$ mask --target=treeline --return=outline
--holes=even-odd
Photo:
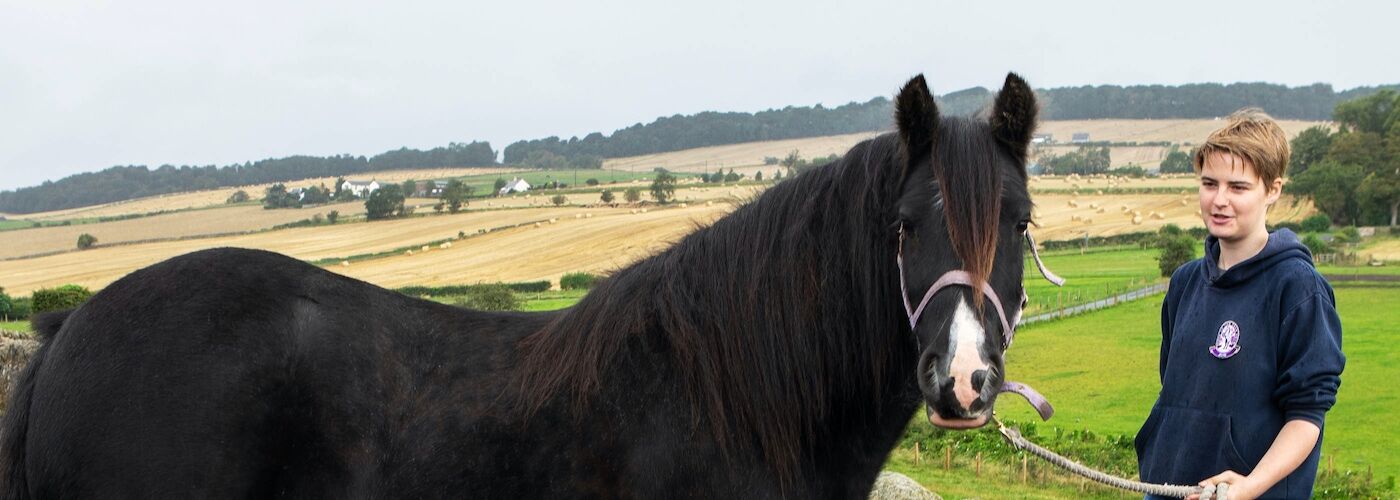
[[[845,134],[886,129],[892,124],[893,105],[886,97],[877,97],[863,103],[854,102],[829,109],[821,105],[764,110],[756,113],[736,112],[704,112],[692,115],[677,115],[659,118],[646,126],[640,123],[616,131],[609,137],[595,131],[582,138],[575,137],[565,140],[558,137],[518,141],[507,146],[504,151],[504,162],[510,164],[525,163],[542,152],[562,158],[589,157],[613,158],[728,144]],[[948,94],[938,99],[942,112],[954,114],[969,114],[981,107],[991,96],[988,90],[978,87]]]
[[[1388,225],[1393,227],[1400,223],[1400,93],[1386,90],[1368,96],[1337,104],[1332,117],[1339,127],[1336,133],[1324,127],[1315,127],[1304,131],[1292,140],[1288,174],[1293,179],[1284,186],[1286,191],[1311,198],[1317,208],[1339,226]]]
[[[882,130],[891,127],[893,107],[889,99],[878,97],[863,103],[851,103],[834,108],[794,107],[750,113],[730,112],[706,112],[688,116],[676,115],[621,129],[608,136],[597,132],[565,140],[557,137],[515,142],[504,148],[504,162],[529,164],[527,159],[544,151],[562,160],[582,156],[609,158],[631,156],[734,143],[799,138]],[[1220,117],[1247,106],[1258,106],[1280,119],[1326,120],[1339,101],[1372,94],[1383,88],[1400,89],[1400,85],[1358,88],[1336,93],[1328,83],[1295,88],[1267,83],[1239,83],[1227,85],[1217,84],[1064,87],[1037,91],[1042,103],[1042,119],[1055,120],[1116,118],[1123,119],[1187,119]],[[946,115],[969,115],[981,109],[990,101],[993,92],[978,86],[939,97],[940,111]]]
[[[223,166],[179,166],[165,165],[153,170],[143,166],[116,166],[97,172],[77,174],[55,181],[47,181],[41,185],[0,193],[0,212],[31,213],[93,205],[163,194],[225,187],[290,181],[318,177],[337,177],[375,171],[426,168],[496,165],[496,154],[488,142],[455,143],[425,151],[405,148],[386,152],[372,157],[340,155],[326,157],[298,156]]]

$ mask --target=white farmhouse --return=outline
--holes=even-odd
[[[357,197],[363,198],[381,187],[377,181],[373,180],[368,182],[347,180],[342,184],[341,189],[350,191]]]

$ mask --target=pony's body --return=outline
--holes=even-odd
[[[716,223],[607,279],[571,309],[547,313],[486,313],[411,298],[271,253],[223,248],[189,254],[135,272],[109,286],[65,318],[47,318],[39,333],[47,338],[18,384],[5,422],[0,462],[9,498],[173,497],[422,498],[455,497],[526,498],[794,497],[863,498],[917,406],[937,399],[913,376],[927,342],[914,336],[900,307],[897,224],[911,192],[936,183],[932,172],[908,171],[907,138],[889,134],[855,146],[843,161],[785,181]],[[910,277],[924,284],[940,267],[924,265]],[[993,277],[991,283],[1020,281],[1019,253],[1013,277]]]

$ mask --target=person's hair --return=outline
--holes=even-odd
[[[1238,110],[1227,117],[1227,124],[1212,133],[1195,153],[1193,160],[1193,168],[1199,175],[1208,156],[1217,153],[1229,153],[1249,162],[1268,190],[1276,179],[1283,178],[1291,152],[1287,135],[1274,119],[1260,109],[1251,107]]]

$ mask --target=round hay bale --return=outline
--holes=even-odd
[[[1133,225],[1140,225],[1144,219],[1140,216],[1135,215],[1132,220]]]
[[[1098,195],[1102,196],[1103,194],[1103,190],[1096,190],[1096,195]]]
[[[348,260],[344,260],[341,262],[341,266],[345,267],[349,267],[350,266],[350,262]]]
[[[552,224],[553,224],[557,223],[558,219],[557,217],[555,218],[553,218],[549,219],[549,223]]]
[[[686,203],[681,203],[680,206],[682,208],[687,208],[688,206],[688,204]]]
[[[629,212],[632,214],[636,214],[639,212],[635,209],[633,209]]]
[[[1071,215],[1071,222],[1079,221],[1081,218],[1081,216],[1077,215]]]
[[[1072,208],[1078,208],[1079,206],[1078,201],[1072,199],[1068,201],[1068,206]]]
[[[1183,199],[1181,200],[1180,201],[1180,205],[1184,207],[1184,206],[1188,206],[1189,204],[1188,200],[1184,199]]]
[[[713,201],[707,201],[706,204],[706,206],[711,206],[713,205]]]
[[[930,491],[912,479],[897,472],[881,471],[876,480],[869,495],[869,500],[943,500],[940,496]]]
[[[646,213],[650,210],[646,208],[642,208],[644,209],[641,209],[641,213]]]
[[[407,251],[406,249],[405,255],[412,256],[414,253],[412,249],[408,249]]]
[[[1153,213],[1152,218],[1156,219],[1161,220],[1165,219],[1165,215],[1161,213]]]
[[[427,245],[423,245],[420,250],[423,252],[425,252],[429,251],[431,247]]]
[[[1106,211],[1106,209],[1102,207],[1101,207],[1097,209],[1096,213],[1105,213]]]
[[[586,218],[590,218],[594,215],[591,213],[585,213],[584,216]]]
[[[1086,225],[1090,225],[1094,223],[1092,218],[1084,218],[1080,220],[1082,221],[1081,222]]]
[[[1091,203],[1090,206],[1091,209],[1096,209],[1100,208],[1100,204],[1098,203]]]

